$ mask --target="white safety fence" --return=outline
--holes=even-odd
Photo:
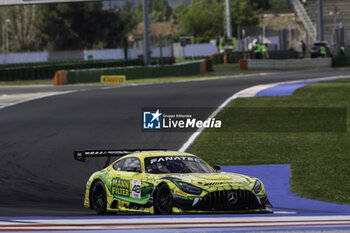
[[[69,51],[47,52],[38,52],[16,53],[0,54],[0,64],[23,63],[41,62],[45,62],[59,60],[85,60],[92,59],[96,60],[109,59],[124,59],[124,49],[104,49],[102,50],[97,50]],[[128,59],[134,59],[138,58],[139,50],[135,48],[131,48],[133,49],[128,49]]]

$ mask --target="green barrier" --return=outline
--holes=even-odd
[[[200,61],[194,61],[196,62],[185,63],[173,65],[155,66],[143,67],[134,67],[112,68],[96,69],[74,70],[68,70],[68,76],[67,78],[68,84],[83,83],[100,82],[100,77],[103,75],[125,75],[127,80],[140,79],[148,78],[165,77],[186,76],[195,75],[200,73]]]
[[[0,65],[0,81],[26,80],[47,79],[52,79],[56,71],[61,70],[79,69],[83,69],[109,67],[115,67],[136,66],[141,65],[141,61],[138,59],[134,59],[132,60],[105,60],[83,61],[60,61],[56,62],[34,63],[8,64],[4,65]]]
[[[185,60],[201,60],[210,59],[210,56],[197,56],[193,57],[185,57]]]
[[[350,56],[337,56],[332,59],[332,67],[343,67],[350,66]]]
[[[206,71],[208,72],[212,72],[213,71],[213,67],[212,60],[209,58],[205,60],[206,62]]]
[[[221,54],[215,54],[214,57],[214,63],[217,64],[223,64],[224,58],[223,59],[224,55],[225,54],[219,53]]]

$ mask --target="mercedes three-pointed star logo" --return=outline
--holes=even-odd
[[[228,202],[231,204],[235,204],[238,200],[238,197],[236,193],[234,192],[230,192],[227,197],[228,198]]]

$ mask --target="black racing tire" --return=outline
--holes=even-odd
[[[168,185],[163,183],[158,186],[155,192],[154,206],[154,210],[155,214],[162,215],[168,215],[172,213],[173,202],[173,198],[169,188]]]
[[[95,210],[97,214],[106,214],[107,202],[107,197],[105,188],[104,183],[98,180],[93,183],[90,189],[90,202],[91,208]]]

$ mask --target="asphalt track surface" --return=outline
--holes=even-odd
[[[85,163],[80,163],[73,160],[73,151],[91,149],[164,148],[178,150],[192,133],[161,133],[141,132],[141,108],[146,107],[160,108],[165,107],[186,107],[190,108],[209,107],[217,107],[229,97],[241,90],[256,85],[284,81],[309,79],[350,74],[349,69],[338,69],[336,70],[279,72],[256,76],[199,81],[132,86],[119,87],[107,89],[100,86],[80,86],[50,87],[15,88],[0,87],[0,94],[7,94],[48,91],[57,91],[74,90],[78,92],[44,98],[0,109],[0,216],[79,216],[96,215],[93,211],[84,209],[83,205],[84,187],[89,176],[95,171],[103,168],[104,160],[90,160]]]

